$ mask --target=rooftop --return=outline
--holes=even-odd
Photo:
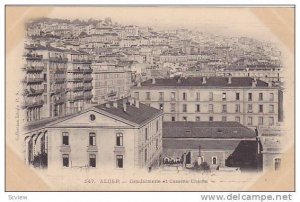
[[[94,106],[97,108],[113,115],[137,124],[142,124],[148,120],[149,120],[162,113],[160,110],[153,108],[141,103],[139,103],[139,107],[136,106],[136,104],[130,104],[127,98],[124,98],[126,103],[126,111],[124,111],[123,100],[124,99],[117,100],[117,107],[114,107],[112,102],[108,102],[110,105],[109,109],[105,104],[100,104],[102,105]]]
[[[231,79],[231,83],[228,82],[228,78],[224,77],[212,77],[206,78],[206,83],[203,83],[203,77],[188,77],[186,78],[181,78],[179,83],[177,78],[165,78],[167,79],[159,78],[155,79],[155,83],[153,85],[152,80],[152,79],[142,82],[141,84],[142,88],[144,86],[152,87],[157,86],[193,86],[214,87],[252,87],[252,84],[253,78],[249,77],[232,77]],[[259,87],[268,87],[268,83],[265,82],[258,79],[257,78],[257,82],[256,86]]]
[[[163,122],[163,138],[219,138],[221,139],[232,138],[242,139],[247,138],[256,138],[256,133],[252,130],[244,126],[237,122],[225,122],[219,121],[221,122]]]

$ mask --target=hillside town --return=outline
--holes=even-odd
[[[26,39],[24,45],[23,88],[20,106],[20,115],[25,131],[20,141],[24,141],[24,158],[27,165],[37,168],[59,169],[64,168],[86,168],[127,170],[134,169],[145,169],[150,172],[159,169],[179,168],[184,171],[255,171],[280,170],[282,149],[281,141],[284,131],[281,126],[284,120],[283,105],[284,87],[283,66],[281,62],[281,52],[275,44],[247,37],[232,37],[181,28],[171,30],[152,27],[131,25],[122,25],[107,18],[100,20],[76,20],[41,18],[29,21],[26,25]]]

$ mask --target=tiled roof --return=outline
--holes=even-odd
[[[163,138],[221,138],[236,138],[240,139],[247,138],[255,138],[256,136],[255,132],[252,130],[236,122],[163,122]]]
[[[152,84],[152,79],[142,82],[141,84],[142,88],[144,86],[154,87],[155,86],[192,86],[213,87],[252,87],[252,84],[253,78],[249,77],[233,77],[232,76],[231,81],[230,85],[228,82],[228,78],[224,77],[212,77],[206,78],[206,83],[202,84],[203,78],[204,77],[190,77],[186,78],[181,78],[181,82],[178,82],[178,79],[173,78],[169,78],[165,79],[159,78],[155,79],[155,84]],[[258,79],[257,80],[257,87],[268,87],[268,83],[265,82]]]
[[[169,154],[168,153],[167,149],[182,149],[186,150],[187,149],[194,150],[198,150],[200,145],[200,149],[205,149],[226,150],[233,150],[242,142],[244,142],[248,144],[256,144],[256,140],[239,140],[241,139],[234,140],[230,140],[210,139],[212,140],[204,139],[193,140],[183,139],[185,140],[179,139],[181,140],[175,139],[164,139],[163,142],[163,147],[165,151],[164,152],[164,153]],[[171,152],[169,155],[172,155],[172,150]]]
[[[110,107],[108,108],[107,109],[106,104],[102,104],[97,106],[94,106],[97,108],[113,115],[129,121],[137,124],[141,124],[147,122],[145,121],[149,120],[162,113],[160,110],[153,108],[141,103],[139,103],[139,107],[137,108],[134,104],[132,105],[131,106],[129,102],[127,102],[126,107],[126,113],[123,109],[123,99],[119,99],[121,100],[117,100],[118,105],[117,108],[112,106],[114,105],[110,101]]]

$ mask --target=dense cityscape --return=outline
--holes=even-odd
[[[181,28],[171,30],[131,25],[121,25],[107,17],[103,20],[75,20],[40,18],[26,23],[26,38],[24,46],[24,74],[21,110],[24,125],[25,161],[28,165],[47,168],[78,167],[104,169],[117,169],[145,168],[150,171],[167,167],[181,168],[185,170],[215,171],[222,170],[260,171],[268,169],[279,170],[281,163],[281,150],[280,139],[284,132],[280,126],[283,121],[283,109],[284,79],[282,75],[281,52],[277,46],[270,42],[261,41],[247,37],[231,37]]]

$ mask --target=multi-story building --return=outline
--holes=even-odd
[[[99,104],[101,104],[107,101],[115,99],[122,98],[130,94],[130,87],[132,86],[131,77],[131,71],[126,69],[124,66],[119,66],[115,64],[109,63],[93,63],[92,65],[93,71],[93,75],[92,73],[93,79],[93,101]]]
[[[92,83],[93,78],[92,77],[92,73],[93,71],[91,67],[92,62],[87,53],[80,51],[68,51],[67,54],[68,59],[67,80],[67,96],[68,100],[67,105],[67,110],[69,114],[77,112],[82,110],[90,106],[92,97],[93,97],[92,92],[91,94],[93,88]]]
[[[62,116],[79,111],[85,108],[86,103],[90,103],[92,96],[91,92],[92,88],[92,70],[90,66],[91,61],[87,59],[87,54],[85,53],[72,51],[72,52],[49,46],[44,46],[37,44],[39,45],[25,45],[25,60],[26,60],[24,69],[26,75],[24,81],[23,106],[25,114],[25,122],[35,121],[44,118]]]
[[[163,113],[156,109],[143,104],[132,98],[126,98],[117,101],[105,103],[59,119],[38,124],[33,123],[27,126],[24,136],[26,153],[25,158],[27,164],[51,169],[68,168],[90,168],[118,170],[118,169],[147,168],[159,164],[162,151],[162,119]]]
[[[138,99],[143,103],[161,110],[164,112],[164,121],[235,121],[249,127],[254,128],[260,125],[265,125],[272,126],[278,124],[278,116],[280,111],[279,107],[282,100],[278,88],[273,86],[271,82],[267,83],[257,79],[248,77],[212,77],[208,78],[204,77],[194,77],[192,78],[186,78],[154,79],[139,83],[132,88],[132,96]]]

